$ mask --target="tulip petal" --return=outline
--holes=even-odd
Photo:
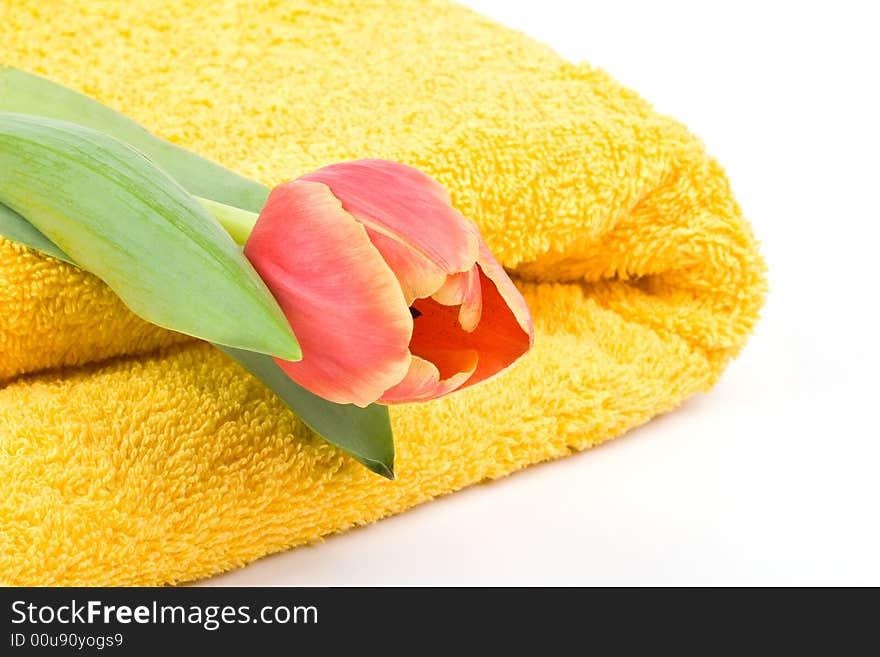
[[[272,192],[245,247],[245,254],[273,293],[300,340],[304,358],[300,362],[276,361],[293,380],[329,401],[367,406],[404,378],[411,362],[408,348],[413,322],[399,285],[393,273],[369,239],[363,226],[347,213],[327,186],[315,182],[295,181],[276,187]]]
[[[529,350],[533,342],[533,327],[528,307],[516,287],[488,250],[483,246],[479,263],[479,273],[482,296],[482,312],[480,321],[472,332],[464,331],[459,320],[459,308],[438,303],[434,298],[417,300],[413,306],[421,314],[415,322],[410,348],[412,354],[431,361],[431,355],[441,351],[456,351],[475,350],[479,356],[477,367],[472,376],[460,385],[462,389],[493,377],[508,367]]]
[[[480,238],[477,226],[452,207],[448,193],[440,184],[419,170],[396,162],[369,159],[332,164],[305,175],[300,179],[325,183],[342,203],[343,208],[373,231],[379,233],[419,253],[448,274],[469,270],[478,257]]]
[[[440,289],[431,297],[442,305],[453,306],[460,305],[458,320],[462,328],[468,332],[473,331],[479,323],[482,312],[482,299],[479,269],[477,264],[467,272],[462,272],[448,276]]]
[[[470,350],[443,353],[434,353],[431,361],[418,356],[413,356],[409,370],[403,380],[384,394],[379,401],[383,403],[404,403],[430,400],[441,397],[456,390],[472,376],[477,366],[478,360],[477,352]],[[439,366],[432,361],[439,361]]]
[[[447,275],[440,267],[419,253],[391,238],[367,228],[367,233],[373,244],[379,251],[394,273],[403,292],[407,305],[412,305],[415,299],[429,297],[441,287],[446,279]]]
[[[527,334],[529,339],[528,343],[529,349],[534,343],[534,330],[531,315],[527,303],[506,272],[498,262],[485,243],[481,240],[478,259],[477,263],[482,272],[494,285],[502,300],[513,314],[521,329]]]

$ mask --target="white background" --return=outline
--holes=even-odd
[[[473,0],[465,4],[553,46],[565,57],[598,65],[692,128],[726,167],[738,197],[761,240],[770,269],[771,295],[755,336],[712,393],[688,400],[680,409],[602,447],[464,491],[371,526],[330,538],[321,545],[292,550],[204,583],[221,585],[546,584],[880,584],[880,431],[878,427],[878,242],[880,238],[880,130],[878,21],[869,2],[611,2]]]

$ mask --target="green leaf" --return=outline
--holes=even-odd
[[[147,155],[192,194],[259,214],[270,190],[262,184],[243,177],[191,152],[176,146],[152,134],[125,116],[84,95],[36,75],[0,65],[0,111],[16,111],[57,118],[99,130],[129,144]],[[351,405],[333,404],[303,389],[283,374],[271,357],[252,352],[247,358],[235,359],[247,370],[271,389],[299,416],[318,417],[309,424],[322,438],[348,452],[372,470],[390,478],[393,471],[394,446],[387,407],[372,405],[364,409]],[[315,409],[325,408],[330,420],[323,422]],[[0,220],[0,234],[9,236]],[[33,242],[23,242],[47,253]],[[374,469],[369,463],[379,464]],[[350,448],[359,450],[353,454]]]
[[[129,118],[89,97],[42,77],[8,66],[0,65],[0,112],[30,114],[67,121],[105,133],[141,151],[192,194],[254,212],[260,212],[270,191],[264,185],[239,175],[198,155],[157,137]]]
[[[221,347],[225,353],[258,378],[291,408],[292,408],[304,423],[321,436],[335,436],[331,442],[341,448],[375,473],[393,479],[394,450],[388,413],[386,408],[375,404],[363,409],[354,406],[333,403],[311,393],[291,380],[273,360],[263,358],[253,352]]]
[[[65,253],[20,215],[7,206],[0,204],[0,235],[8,239],[30,247],[55,258],[73,264],[72,260]]]
[[[30,115],[0,113],[0,202],[21,215],[77,263],[106,282],[134,313],[157,325],[220,344],[255,351],[291,360],[300,359],[301,352],[286,318],[271,293],[229,235],[191,195],[141,153],[108,135],[67,122]]]

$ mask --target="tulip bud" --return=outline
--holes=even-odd
[[[511,365],[533,345],[533,326],[526,302],[483,241],[477,226],[454,209],[446,190],[426,174],[402,164],[380,160],[364,160],[331,165],[273,189],[246,244],[244,252],[276,298],[299,341],[304,356],[298,362],[277,361],[284,371],[299,384],[330,401],[365,406],[372,402],[395,403],[431,400],[485,380]]]

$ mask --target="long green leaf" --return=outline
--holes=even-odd
[[[108,135],[67,122],[30,115],[0,113],[0,201],[18,213],[85,269],[103,279],[136,314],[160,326],[221,344],[294,360],[302,356],[286,318],[271,293],[229,235],[191,195],[141,153]]]
[[[97,129],[131,145],[146,154],[192,194],[257,213],[262,209],[269,192],[268,188],[155,136],[123,115],[84,95],[36,75],[0,65],[0,111],[25,111],[33,114],[57,118]],[[350,453],[372,470],[389,477],[393,471],[394,448],[387,408],[373,404],[365,409],[350,405],[333,404],[301,388],[287,377],[271,358],[257,353],[251,353],[236,359],[239,364],[266,385],[296,413],[310,418],[307,424],[324,439]],[[4,229],[0,212],[0,235],[11,236]],[[234,359],[238,350],[225,350]],[[37,244],[25,242],[37,249],[47,252]]]
[[[272,390],[290,407],[294,409],[302,421],[319,435],[329,434],[336,437],[332,442],[375,473],[393,479],[394,451],[389,417],[386,407],[375,404],[362,409],[352,405],[341,405],[326,400],[311,393],[291,380],[273,360],[263,358],[253,352],[221,347],[219,348],[253,374]]]
[[[8,239],[30,247],[55,258],[73,264],[73,260],[24,218],[16,212],[4,205],[0,204],[0,235]]]
[[[198,155],[157,137],[129,118],[89,97],[42,77],[11,67],[0,64],[0,112],[30,114],[67,121],[105,133],[140,150],[192,194],[255,212],[260,212],[270,192],[264,185],[239,175]]]

